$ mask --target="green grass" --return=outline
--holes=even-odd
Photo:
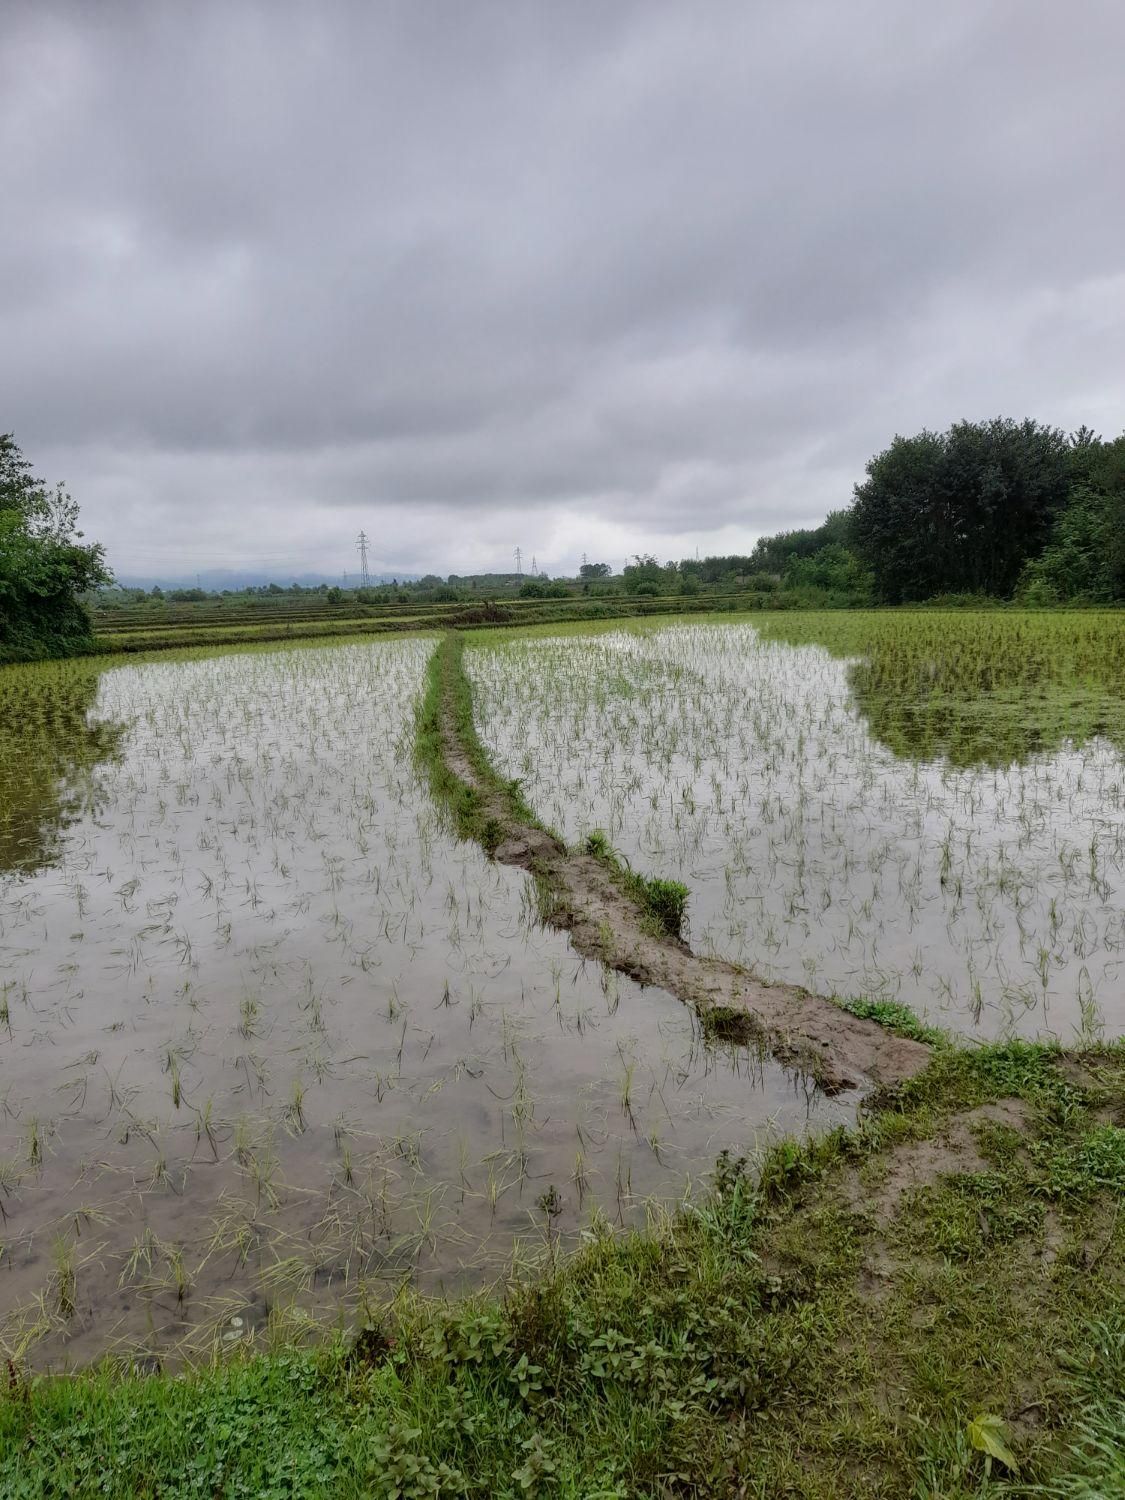
[[[443,618],[435,612],[406,614],[398,618],[369,618],[349,620],[346,616],[294,622],[284,621],[212,626],[178,625],[145,627],[119,632],[98,632],[94,638],[94,654],[114,657],[144,655],[186,648],[199,649],[268,643],[275,645],[308,641],[341,642],[441,628]]]
[[[420,769],[427,778],[436,802],[450,813],[459,836],[481,843],[488,850],[494,849],[505,833],[500,823],[487,812],[484,797],[449,769],[443,750],[442,715],[445,704],[451,711],[455,734],[482,786],[502,797],[506,815],[534,827],[542,826],[522,796],[518,782],[504,780],[497,775],[476,733],[471,688],[462,663],[464,641],[461,635],[450,633],[442,637],[427,667],[425,688],[416,716],[416,757]]]
[[[1004,764],[1032,753],[1050,753],[1069,739],[1080,744],[1098,734],[1125,748],[1125,615],[1120,610],[1038,611],[990,610],[810,611],[756,617],[754,623],[769,637],[792,645],[821,644],[834,655],[854,659],[848,677],[857,702],[877,737],[897,754],[925,758],[943,754],[955,765]]]
[[[604,867],[612,872],[620,887],[630,895],[645,915],[654,932],[678,938],[683,938],[689,892],[687,886],[678,881],[645,875],[632,869],[627,862],[611,845],[606,834],[600,830],[593,830],[585,840],[586,852],[594,856]]]
[[[626,630],[645,632],[682,624],[751,624],[768,639],[795,646],[818,645],[837,657],[850,658],[849,685],[876,738],[902,757],[928,759],[944,755],[954,766],[1003,765],[1035,753],[1050,753],[1069,739],[1080,744],[1099,734],[1125,747],[1125,612],[1119,610],[1061,610],[899,608],[874,610],[738,610],[705,614],[674,613],[648,619],[576,621],[530,626],[521,635],[556,636]],[[468,638],[474,643],[500,640],[505,632],[473,627]]]
[[[861,998],[838,997],[833,997],[835,1003],[857,1017],[873,1019],[895,1034],[936,1046],[949,1045],[949,1035],[941,1029],[923,1024],[910,1008],[892,1001]]]
[[[42,1496],[656,1496],[959,1497],[1038,1493],[1085,1496],[1120,1494],[1125,1408],[1125,1234],[1118,1215],[1125,1181],[1125,1048],[1084,1055],[1085,1084],[1067,1078],[1055,1049],[1015,1045],[939,1053],[930,1069],[848,1131],[838,1131],[806,1149],[787,1143],[764,1160],[758,1181],[729,1159],[720,1162],[711,1196],[645,1235],[596,1234],[585,1250],[496,1295],[452,1304],[404,1300],[385,1324],[312,1350],[289,1349],[167,1378],[105,1367],[75,1378],[30,1379],[13,1370],[0,1405],[0,1494],[26,1500]],[[877,1195],[899,1152],[940,1137],[952,1113],[1001,1098],[1022,1100],[1028,1118],[1021,1133],[982,1120],[977,1139],[987,1170],[959,1171],[906,1191],[893,1215],[880,1215]],[[995,1436],[1019,1472],[977,1446]]]

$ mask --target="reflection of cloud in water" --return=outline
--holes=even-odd
[[[737,1151],[847,1116],[848,1102],[809,1098],[771,1061],[701,1047],[689,1011],[672,998],[576,960],[564,936],[539,928],[531,883],[449,836],[413,766],[413,714],[430,644],[402,641],[121,667],[102,676],[96,714],[133,728],[98,772],[99,815],[77,814],[60,835],[54,864],[0,887],[0,954],[8,1025],[0,1024],[6,1112],[0,1122],[7,1272],[0,1285],[0,1336],[8,1349],[34,1333],[36,1360],[91,1357],[112,1346],[208,1348],[238,1315],[246,1330],[303,1307],[328,1316],[365,1295],[381,1300],[405,1277],[430,1287],[476,1284],[498,1273],[519,1237],[543,1246],[546,1216],[537,1203],[553,1186],[561,1206],[554,1228],[572,1240],[599,1210],[615,1223],[642,1223],[648,1195],[674,1201],[726,1145]],[[77,1255],[78,1314],[60,1321],[51,1307],[51,1243],[58,1233]]]
[[[521,778],[537,813],[573,840],[600,826],[637,867],[687,882],[692,944],[750,965],[763,975],[828,993],[896,999],[944,1024],[983,1035],[1125,1030],[1125,763],[1104,737],[996,766],[901,758],[881,742],[855,700],[847,658],[835,658],[820,646],[769,642],[751,625],[680,626],[492,642],[467,654],[482,734],[503,774]]]

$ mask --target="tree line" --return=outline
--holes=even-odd
[[[1107,442],[1084,426],[1071,435],[1035,421],[997,418],[982,422],[961,421],[942,433],[925,430],[911,437],[896,436],[888,448],[869,459],[850,508],[832,513],[820,527],[762,538],[746,559],[707,559],[700,569],[703,580],[736,570],[746,579],[770,577],[791,589],[819,589],[838,596],[838,602],[904,604],[962,595],[1039,604],[1125,602],[1125,435]]]
[[[942,433],[925,430],[911,437],[896,436],[888,448],[869,459],[850,506],[832,512],[820,526],[788,530],[759,539],[752,552],[659,563],[653,555],[637,556],[622,574],[623,589],[634,594],[745,592],[758,604],[777,607],[893,605],[948,600],[1009,600],[1032,605],[1125,603],[1125,435],[1108,442],[1084,426],[1071,435],[1035,421],[997,418],[981,422],[961,421]]]
[[[1031,605],[1125,603],[1125,435],[1106,441],[1084,426],[1071,434],[1035,421],[998,418],[900,437],[869,460],[848,507],[832,512],[819,527],[790,530],[760,539],[751,553],[662,563],[640,554],[615,578],[607,563],[585,563],[574,581],[492,575],[484,579],[426,578],[367,591],[373,599],[479,598],[490,589],[537,597],[624,592],[639,596],[739,592],[753,605],[896,605],[947,599],[1011,599]],[[11,434],[0,434],[0,661],[76,654],[92,648],[92,627],[82,599],[110,579],[101,545],[83,541],[76,504],[63,485],[49,486],[35,476]],[[184,590],[169,597],[190,602],[205,592]],[[331,603],[344,602],[342,590],[324,588]],[[256,592],[283,593],[277,584]]]
[[[923,432],[911,438],[898,437],[869,463],[848,519],[851,546],[871,570],[877,597],[890,603],[911,602],[945,594],[980,594],[1001,598],[1022,597],[1042,603],[1079,599],[1105,603],[1125,598],[1125,436],[1107,443],[1085,427],[1070,436],[1029,419],[1020,423],[1000,418],[982,423],[960,422],[943,433]]]

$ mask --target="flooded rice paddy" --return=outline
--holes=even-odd
[[[432,642],[409,640],[110,667],[74,663],[8,670],[0,688],[0,1350],[42,1366],[82,1362],[111,1351],[156,1360],[289,1335],[313,1322],[360,1316],[404,1285],[456,1289],[491,1279],[513,1259],[609,1223],[642,1223],[653,1202],[678,1200],[727,1147],[739,1152],[846,1118],[848,1105],[809,1094],[776,1066],[743,1050],[704,1048],[690,1012],[669,997],[575,960],[564,937],[540,926],[529,881],[453,839],[413,766],[414,712]],[[664,647],[624,638],[597,647],[648,681]],[[488,728],[504,709],[490,670]],[[537,700],[517,672],[512,707]],[[549,716],[536,747],[550,745],[562,722]],[[607,774],[600,750],[585,773],[594,781]],[[636,755],[636,735],[624,725],[624,754]]]
[[[821,993],[894,999],[947,1027],[979,1037],[1120,1035],[1125,1026],[1125,622],[1118,616],[999,617],[883,615],[712,625],[666,625],[557,636],[484,638],[466,655],[481,736],[502,775],[515,777],[543,820],[572,841],[599,827],[637,868],[688,884],[691,945]],[[796,642],[769,638],[789,630]]]

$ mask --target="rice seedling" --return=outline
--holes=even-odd
[[[205,1136],[211,1149],[214,1161],[218,1160],[219,1155],[213,1118],[213,1097],[209,1097],[201,1110],[196,1110],[195,1137],[197,1144],[201,1142],[202,1138]]]
[[[295,1262],[275,1290],[326,1321],[340,1317],[361,1276],[381,1285],[487,1281],[505,1264],[545,1183],[571,1184],[580,1204],[615,1196],[615,1152],[636,1195],[621,1198],[617,1218],[641,1224],[647,1195],[680,1193],[684,1171],[707,1169],[718,1144],[738,1145],[750,1120],[774,1114],[803,1130],[807,1119],[780,1069],[753,1084],[696,1046],[689,1016],[669,998],[575,961],[564,937],[543,928],[536,886],[453,837],[413,761],[414,714],[431,643],[406,640],[326,649],[163,660],[88,671],[82,706],[53,724],[71,666],[53,663],[0,673],[0,739],[13,732],[24,749],[0,765],[0,1047],[18,1059],[0,1114],[0,1211],[26,1235],[96,1234],[103,1247],[82,1265],[82,1350],[63,1345],[55,1288],[6,1275],[2,1291],[43,1363],[121,1348],[170,1358],[223,1346],[233,1306],[258,1337],[258,1267]],[[640,1080],[665,1069],[667,1053],[685,1082],[670,1113]],[[43,830],[15,863],[3,864],[4,828],[35,826],[45,808]],[[42,722],[4,714],[5,694],[36,682]],[[67,799],[65,809],[30,765],[43,736]],[[604,1067],[619,1041],[631,1066],[623,1112]],[[1076,857],[1076,876],[1088,877],[1088,839]],[[846,1118],[846,1105],[824,1104],[823,1121]],[[41,1100],[59,1097],[65,1112],[51,1121]],[[122,1310],[118,1285],[141,1292]],[[332,1097],[323,1128],[314,1099]]]
[[[56,1307],[60,1317],[67,1321],[73,1318],[77,1309],[77,1274],[75,1245],[60,1235],[55,1238],[52,1248],[53,1268],[52,1285]]]
[[[259,1001],[251,995],[245,995],[240,1002],[238,1031],[244,1038],[249,1039],[254,1036],[257,1030],[261,1013],[261,1007]]]
[[[164,1188],[173,1189],[174,1184],[166,1153],[162,1146],[156,1146],[151,1164],[148,1184],[150,1188]]]
[[[587,1172],[587,1163],[585,1154],[580,1147],[576,1153],[571,1178],[577,1192],[580,1207],[589,1186],[589,1180]]]
[[[191,1281],[185,1266],[182,1246],[162,1246],[166,1260],[168,1278],[172,1288],[175,1292],[177,1304],[182,1307],[191,1289]]]
[[[306,1127],[303,1104],[305,1095],[305,1088],[299,1079],[295,1079],[292,1085],[290,1098],[285,1108],[285,1117],[288,1127],[296,1133],[303,1133]]]
[[[621,1057],[622,1071],[619,1083],[619,1097],[622,1113],[633,1120],[632,1102],[632,1087],[636,1064],[634,1059],[627,1059],[623,1056]]]
[[[350,1143],[344,1142],[341,1148],[341,1153],[339,1174],[342,1184],[349,1187],[354,1186],[355,1176]]]
[[[743,962],[763,975],[846,996],[880,994],[981,1035],[1076,1031],[1088,1025],[1075,999],[1082,964],[1092,977],[1083,1005],[1118,1005],[1112,978],[1116,913],[1125,901],[1125,822],[1122,818],[1125,660],[1119,623],[1113,615],[998,615],[788,615],[730,624],[633,624],[600,630],[483,637],[466,652],[479,733],[500,775],[518,775],[539,817],[574,842],[600,839],[636,863],[689,886],[694,947]],[[1007,998],[1032,980],[1041,994],[1037,1006],[1012,1009]],[[1084,955],[1058,941],[1071,927],[1080,931]]]
[[[178,1055],[170,1048],[166,1055],[165,1068],[170,1080],[172,1104],[175,1109],[179,1109],[182,1097],[182,1091],[181,1076]]]
[[[141,1236],[136,1240],[123,1262],[118,1279],[118,1285],[123,1286],[137,1279],[142,1272],[146,1276],[151,1273],[154,1258],[159,1248],[159,1243],[151,1227],[146,1225]]]

